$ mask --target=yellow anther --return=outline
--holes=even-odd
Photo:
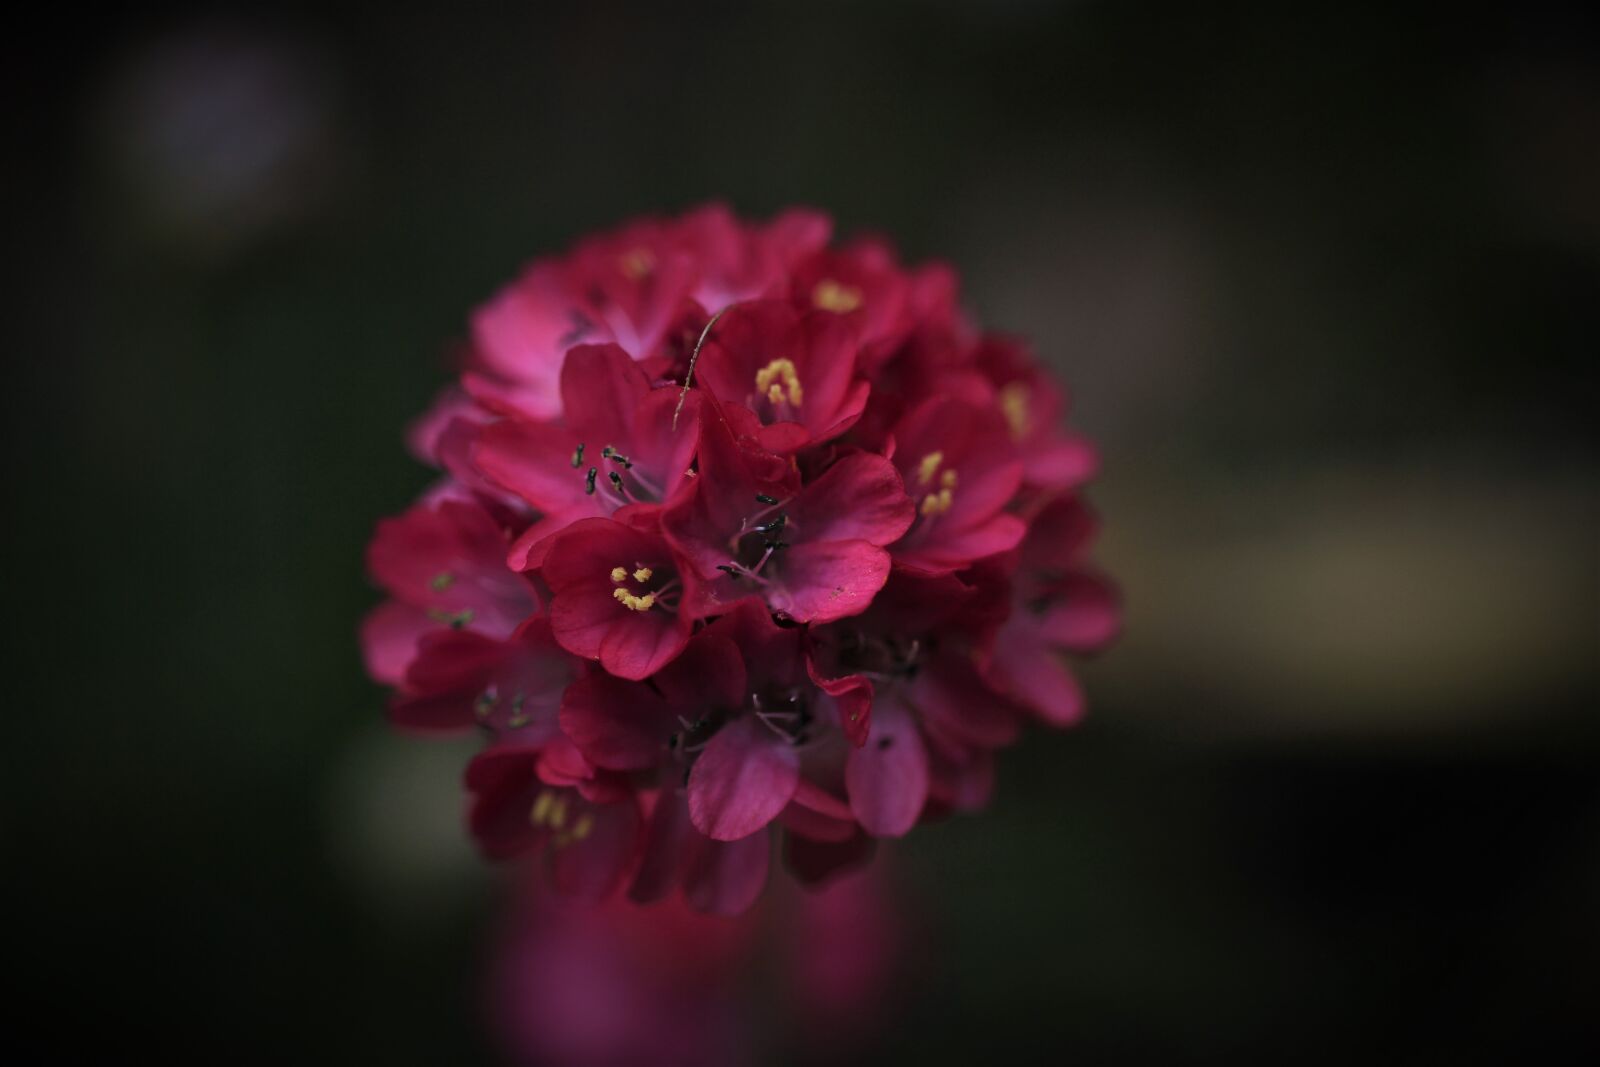
[[[638,280],[650,274],[654,269],[656,261],[654,256],[647,248],[635,248],[622,255],[620,259],[620,266],[624,274],[631,280]]]
[[[944,488],[935,493],[930,493],[924,496],[920,506],[920,513],[926,517],[936,517],[949,511],[953,503],[953,491],[949,488]]]
[[[560,829],[564,824],[566,817],[566,803],[563,798],[553,795],[547,820],[552,829]]]
[[[626,588],[618,587],[613,594],[618,601],[631,610],[642,612],[650,610],[656,601],[653,593],[648,593],[641,597],[630,593]]]
[[[570,832],[570,840],[580,841],[586,838],[593,829],[593,817],[589,814],[584,812],[576,821]]]
[[[641,565],[633,572],[632,576],[635,581],[644,582],[648,580],[652,577],[653,573],[652,568]]]
[[[785,398],[794,407],[800,406],[803,400],[803,389],[797,375],[794,363],[785,357],[773,360],[757,372],[755,379],[756,392],[767,397],[773,404],[781,403]]]
[[[623,566],[615,566],[610,573],[610,577],[613,582],[619,583],[625,581],[629,574]]]
[[[919,463],[917,475],[918,484],[925,486],[931,484],[943,461],[942,451],[934,451],[925,455]]]
[[[818,282],[813,291],[813,303],[818,309],[844,314],[854,311],[862,305],[863,297],[860,288],[842,285],[833,279],[825,279]]]
[[[1021,382],[1012,382],[1001,389],[998,398],[1001,409],[1009,425],[1013,438],[1018,439],[1025,437],[1031,428],[1030,410],[1031,390],[1027,385]]]
[[[554,795],[548,791],[541,791],[536,799],[531,811],[529,819],[530,823],[536,827],[544,824],[548,817],[552,806],[556,799]]]
[[[958,479],[958,473],[954,470],[945,470],[940,477],[940,484],[943,489],[952,489],[957,485]]]

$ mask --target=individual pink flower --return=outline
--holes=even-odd
[[[703,417],[698,455],[699,473],[681,499],[669,506],[663,517],[664,534],[700,580],[684,604],[697,618],[721,613],[746,596],[759,598],[776,614],[797,622],[824,622],[864,610],[888,575],[889,555],[885,548],[909,527],[915,514],[894,467],[880,456],[858,451],[843,456],[805,485],[792,465],[752,444],[737,443],[731,425],[717,413]]]
[[[562,692],[578,671],[573,658],[554,642],[547,618],[536,614],[523,623],[510,638],[500,639],[469,630],[446,629],[424,635],[391,704],[390,720],[400,727],[425,731],[459,731],[482,726],[532,739],[541,745],[559,736],[557,717]]]
[[[904,334],[911,324],[906,315],[912,286],[888,243],[874,239],[859,239],[839,249],[819,251],[795,266],[790,286],[790,298],[798,308],[819,310],[840,316],[853,327],[864,348],[885,349]]]
[[[1024,478],[1028,485],[1052,491],[1070,490],[1089,480],[1098,471],[1099,459],[1095,447],[1082,436],[1067,432],[1060,423],[1068,406],[1064,390],[1032,359],[1024,341],[1004,335],[986,335],[975,354],[975,366],[995,391],[995,402],[1002,413],[1024,464]]]
[[[473,315],[473,351],[462,380],[467,391],[490,409],[533,419],[549,419],[560,412],[563,399],[559,381],[564,354],[575,345],[616,343],[634,360],[654,355],[696,284],[697,270],[692,257],[675,247],[670,231],[661,224],[647,221],[581,243],[565,258],[540,260]]]
[[[585,788],[571,784],[559,761],[552,761],[547,751],[515,736],[501,740],[480,752],[469,764],[464,781],[470,793],[469,826],[487,857],[503,860],[526,855],[546,855],[555,885],[563,892],[595,899],[607,896],[628,876],[639,855],[641,820],[637,799],[626,789]]]
[[[603,518],[581,519],[555,536],[539,572],[551,591],[549,610],[554,637],[566,650],[600,663],[608,673],[624,679],[642,679],[658,671],[680,653],[688,641],[693,621],[677,610],[683,591],[677,560],[658,531],[654,515],[636,515],[632,523]]]
[[[444,628],[464,628],[495,637],[507,636],[537,607],[533,589],[525,579],[507,570],[504,560],[508,539],[507,526],[481,502],[464,493],[417,505],[399,517],[381,520],[366,553],[369,573],[391,598],[370,613],[362,625],[362,643],[370,673],[380,681],[397,685],[415,654],[418,640],[425,634]]]
[[[1013,549],[1027,530],[1024,520],[1006,511],[1022,484],[1023,465],[1000,413],[956,397],[934,397],[912,409],[896,424],[893,434],[894,462],[916,504],[916,521],[903,538],[890,547],[896,562],[931,574],[950,573],[983,558]]]
[[[1120,627],[1120,606],[1114,585],[1086,564],[1087,551],[1098,528],[1097,520],[1078,497],[1058,497],[1035,516],[1028,538],[1021,547],[1019,565],[1010,582],[1011,608],[997,630],[983,672],[993,686],[1055,726],[1070,725],[1083,715],[1083,691],[1064,660],[1064,655],[1093,653],[1113,641]]]
[[[620,509],[641,504],[659,505],[673,497],[688,475],[697,440],[699,396],[668,387],[653,388],[647,373],[615,345],[577,347],[567,354],[560,381],[564,407],[560,420],[544,422],[510,418],[485,427],[472,453],[474,466],[498,485],[516,494],[544,515],[524,532],[513,550],[516,567],[537,567],[552,536],[583,517],[611,515]]]
[[[870,387],[855,374],[857,342],[853,329],[840,316],[819,310],[799,315],[789,304],[776,301],[758,301],[734,306],[718,317],[709,329],[696,363],[696,382],[724,403],[724,408],[741,407],[754,414],[760,426],[754,433],[767,451],[788,453],[808,443],[820,443],[841,435],[861,417]]]

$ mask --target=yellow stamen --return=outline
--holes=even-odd
[[[613,594],[618,601],[631,610],[642,612],[650,610],[656,601],[653,593],[648,593],[641,597],[630,593],[626,588],[618,587]]]
[[[1031,391],[1027,385],[1021,382],[1012,382],[1001,389],[998,398],[1001,409],[1010,427],[1013,438],[1018,439],[1025,437],[1031,428],[1029,406],[1031,398]]]
[[[620,256],[620,266],[624,274],[631,280],[637,281],[650,274],[654,269],[656,260],[652,253],[647,248],[636,248]]]
[[[791,406],[799,407],[803,400],[803,389],[797,375],[794,363],[785,357],[773,360],[757,372],[755,379],[755,388],[757,393],[765,396],[775,405],[782,402],[786,397]]]
[[[620,566],[615,566],[610,573],[610,577],[613,582],[619,583],[625,581],[628,576],[626,569]]]
[[[564,799],[558,796],[553,796],[547,820],[552,829],[559,829],[563,826],[566,816],[566,803]]]
[[[952,489],[957,485],[958,479],[958,473],[954,470],[945,470],[940,477],[940,484],[943,489]]]
[[[652,568],[641,565],[633,572],[632,576],[635,581],[642,582],[649,580],[653,574]]]
[[[812,296],[814,305],[820,309],[842,314],[846,314],[859,308],[864,300],[860,288],[842,285],[833,279],[824,279],[815,286]]]
[[[918,484],[926,486],[932,483],[934,477],[943,461],[942,451],[934,451],[925,455],[919,463],[917,475]]]
[[[558,830],[551,836],[550,843],[551,847],[559,850],[586,839],[591,833],[594,827],[594,818],[587,811],[579,815],[571,827],[564,830],[559,830],[559,824],[555,824],[552,828]]]
[[[541,791],[536,799],[531,811],[529,819],[530,823],[536,827],[543,825],[549,814],[552,805],[556,799],[554,795],[548,791]]]
[[[924,496],[920,508],[921,514],[926,517],[936,517],[949,511],[953,503],[953,491],[949,488],[944,488],[935,493],[930,493]]]

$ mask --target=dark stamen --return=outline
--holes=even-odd
[[[608,445],[603,448],[602,454],[603,458],[609,459],[614,462],[619,463],[626,469],[631,469],[632,465],[631,461],[611,446]]]
[[[579,468],[582,464],[583,455],[585,447],[585,443],[579,443],[576,448],[571,459],[571,466],[575,469]]]
[[[758,503],[769,505],[775,505],[779,503],[777,499],[768,495],[759,493],[754,497]]]
[[[595,486],[598,470],[596,467],[591,466],[588,470],[586,477],[586,485],[585,490],[586,494],[592,495],[595,491]]]
[[[470,624],[474,617],[474,611],[466,608],[456,612],[448,612],[436,608],[428,610],[428,615],[432,620],[459,630]]]
[[[615,489],[620,493],[626,496],[621,477],[617,472],[612,471],[608,473],[608,478]]]

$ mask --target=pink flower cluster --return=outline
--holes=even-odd
[[[467,768],[471,829],[491,857],[546,852],[557,888],[598,897],[621,887],[637,902],[680,893],[698,910],[738,913],[761,894],[776,845],[798,877],[812,882],[865,859],[877,838],[902,836],[920,821],[984,805],[997,752],[1030,716],[1063,727],[1082,715],[1083,697],[1061,654],[1094,651],[1118,629],[1116,593],[1085,561],[1097,525],[1078,493],[1097,465],[1091,445],[1059,428],[1065,395],[1015,338],[978,332],[958,308],[955,275],[941,264],[908,268],[878,239],[830,247],[830,220],[805,209],[753,224],[712,205],[676,219],[641,219],[534,264],[475,314],[458,381],[413,429],[412,447],[447,476],[408,512],[380,523],[367,555],[371,574],[390,596],[363,623],[364,654],[373,677],[396,688],[390,714],[396,725],[426,731],[483,730],[489,742]]]

